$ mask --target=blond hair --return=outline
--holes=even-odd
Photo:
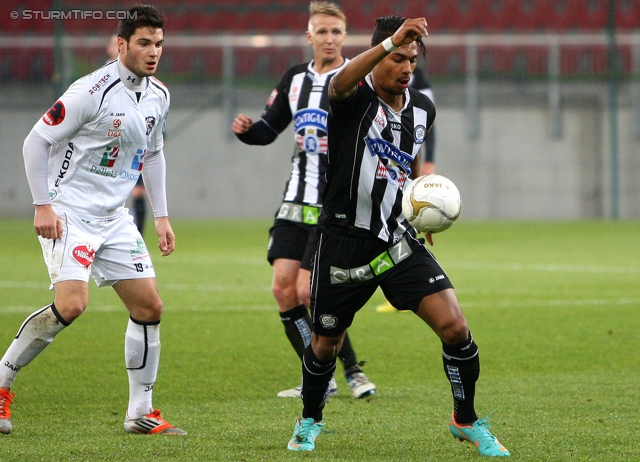
[[[309,5],[309,12],[310,12],[308,29],[311,30],[311,20],[314,16],[319,14],[323,14],[336,17],[344,22],[346,28],[347,19],[345,15],[339,7],[339,6],[334,3],[325,1],[312,1]]]

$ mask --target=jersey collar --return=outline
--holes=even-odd
[[[121,80],[125,87],[131,91],[138,92],[142,92],[147,88],[148,82],[148,77],[140,77],[135,74],[126,68],[119,59],[117,60],[118,70]]]

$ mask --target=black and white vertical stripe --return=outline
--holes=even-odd
[[[340,68],[335,69],[327,73],[319,74],[313,70],[313,62],[307,64],[295,66],[285,74],[278,87],[278,93],[272,107],[267,109],[262,117],[271,127],[281,127],[293,120],[295,144],[290,176],[285,188],[283,200],[301,204],[321,204],[322,193],[326,183],[325,176],[327,162],[326,153],[327,136],[326,119],[329,110],[328,85],[330,79]],[[317,139],[319,146],[316,152],[308,152],[305,141],[308,134],[305,130],[305,123],[299,124],[307,113],[323,114],[317,132]],[[289,105],[290,110],[284,110],[285,103]]]
[[[405,93],[406,104],[401,111],[395,112],[376,96],[369,76],[358,88],[355,94],[345,102],[332,105],[329,121],[329,148],[327,177],[328,183],[323,200],[326,222],[369,230],[378,238],[392,243],[400,238],[407,229],[401,207],[402,191],[409,179],[410,171],[409,165],[418,153],[435,115],[435,109],[431,101],[423,95],[412,89]]]

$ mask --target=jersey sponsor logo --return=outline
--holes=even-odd
[[[131,169],[134,170],[138,171],[142,171],[143,167],[144,157],[146,154],[146,148],[145,150],[139,149],[137,149],[131,164]]]
[[[90,168],[90,172],[93,173],[104,176],[108,177],[115,178],[118,176],[118,172],[113,170],[106,167],[99,167],[94,165]]]
[[[397,131],[401,131],[402,127],[400,123],[396,122],[390,122],[391,129]]]
[[[105,167],[109,167],[109,168],[113,167],[117,158],[119,154],[119,148],[114,146],[112,148],[111,146],[106,148],[105,152],[103,154],[100,164],[100,166]]]
[[[375,117],[374,118],[374,122],[382,128],[384,129],[387,125],[387,121],[385,112],[383,108],[379,107],[378,111]]]
[[[64,120],[66,113],[65,106],[61,100],[57,100],[49,109],[44,115],[42,119],[44,123],[50,126],[55,126],[59,124]]]
[[[60,183],[64,178],[65,174],[67,173],[70,166],[70,162],[74,152],[74,146],[72,142],[68,143],[68,148],[65,152],[64,159],[60,168],[58,176],[53,184],[58,187]],[[50,195],[51,198],[51,192]]]
[[[105,85],[110,78],[110,74],[106,74],[97,81],[89,90],[89,94],[92,95]]]
[[[408,175],[411,171],[410,165],[413,160],[412,156],[402,151],[396,146],[390,142],[383,139],[375,138],[365,137],[365,142],[372,156],[377,156],[382,159],[386,167],[389,168],[391,164],[387,161],[392,161],[394,166],[396,166]]]
[[[274,101],[278,94],[278,90],[276,89],[274,89],[271,93],[267,101],[266,106],[269,107],[273,104]]]
[[[425,140],[427,131],[425,126],[421,125],[419,125],[415,127],[414,132],[414,139],[416,144],[422,144]]]
[[[152,116],[150,116],[145,118],[146,126],[146,135],[149,136],[154,127],[156,123],[156,118]]]
[[[297,112],[294,118],[295,127],[296,131],[301,127],[310,126],[326,130],[328,113],[322,109],[316,108],[307,108]]]
[[[290,102],[294,102],[298,100],[299,94],[298,96],[299,90],[299,88],[297,87],[292,87],[289,94],[289,100]]]
[[[301,150],[311,154],[327,154],[328,141],[326,128],[328,113],[322,109],[316,108],[306,108],[297,112],[294,118],[295,129],[296,133],[296,140]]]
[[[91,244],[87,243],[75,243],[70,250],[70,255],[73,261],[84,267],[88,270],[93,262],[95,257],[95,250]]]

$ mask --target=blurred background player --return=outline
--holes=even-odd
[[[254,123],[252,119],[243,114],[238,115],[232,125],[232,130],[243,143],[254,145],[266,145],[272,143],[294,119],[295,150],[290,177],[286,185],[282,204],[276,214],[274,225],[270,230],[268,258],[273,267],[272,291],[277,302],[286,335],[300,359],[310,341],[312,328],[308,308],[310,304],[310,271],[317,240],[316,230],[321,209],[321,198],[325,182],[327,143],[326,120],[329,106],[327,92],[329,79],[348,61],[341,54],[346,35],[346,17],[337,5],[329,2],[310,2],[310,17],[306,36],[315,56],[312,62],[293,66],[284,75],[270,97],[260,119]],[[353,398],[361,398],[375,393],[376,388],[363,373],[349,339],[347,335],[339,355]],[[279,397],[300,397],[300,387],[279,392]],[[337,393],[337,385],[332,378],[329,391],[330,395]]]
[[[134,221],[141,235],[143,235],[147,209],[146,206],[146,190],[142,175],[140,175],[136,184],[131,194]],[[118,44],[118,34],[112,34],[109,39],[106,49],[108,60],[107,62],[117,59],[119,53]]]
[[[424,159],[421,165],[420,175],[435,174],[435,122],[426,137],[426,139],[421,148],[421,156],[423,155]],[[410,79],[410,86],[411,86],[425,95],[435,104],[431,85],[424,72],[420,67],[416,68]],[[376,306],[376,312],[382,313],[395,312],[409,312],[407,311],[399,311],[389,303],[386,299],[385,302]]]

